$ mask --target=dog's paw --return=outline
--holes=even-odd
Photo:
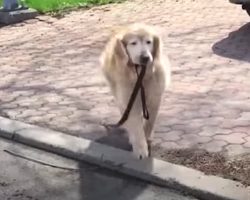
[[[135,158],[142,159],[146,158],[150,155],[149,154],[147,143],[143,144],[141,144],[133,145],[133,154],[137,157]]]

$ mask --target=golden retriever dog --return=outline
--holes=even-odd
[[[157,117],[163,93],[170,80],[170,64],[167,56],[163,56],[162,51],[162,44],[160,36],[155,32],[153,27],[146,25],[137,23],[122,27],[116,31],[107,44],[101,56],[100,60],[103,73],[110,87],[111,91],[122,114],[126,108],[135,84],[138,78],[136,73],[135,66],[146,66],[146,72],[143,81],[144,90],[145,90],[146,103],[149,114],[149,119],[147,120],[143,118],[142,111],[142,102],[139,94],[137,96],[128,118],[123,127],[128,131],[129,141],[132,146],[134,155],[138,158],[141,159],[148,157],[150,153],[150,144],[153,134],[154,125]]]

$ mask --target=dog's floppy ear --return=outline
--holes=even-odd
[[[128,57],[125,45],[121,39],[119,38],[115,38],[114,45],[114,56],[115,56],[117,61],[128,62]]]
[[[161,47],[162,49],[161,44],[161,40],[159,36],[155,35],[154,36],[153,44],[154,46],[153,51],[153,55],[154,59],[158,60],[160,59],[161,51]]]
[[[114,49],[114,52],[120,59],[126,57],[127,55],[125,47],[122,41],[118,38],[116,38]]]

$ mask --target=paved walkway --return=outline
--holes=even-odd
[[[98,63],[98,57],[107,39],[110,28],[116,25],[137,21],[147,22],[160,26],[162,30],[165,48],[169,53],[172,64],[173,77],[171,90],[166,93],[161,109],[156,128],[155,144],[161,147],[161,151],[167,148],[202,148],[214,152],[226,151],[231,155],[250,152],[250,36],[250,19],[240,7],[223,0],[198,1],[184,0],[177,1],[167,0],[134,0],[123,4],[106,6],[84,11],[74,12],[59,20],[45,16],[18,25],[0,28],[0,75],[0,109],[1,115],[15,119],[44,126],[78,136],[100,141],[107,136],[106,130],[99,124],[104,121],[115,122],[119,119],[118,111],[113,102],[108,89],[103,83]]]

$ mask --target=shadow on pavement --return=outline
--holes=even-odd
[[[132,151],[132,147],[129,143],[127,134],[125,130],[121,129],[110,129],[108,130],[107,131],[107,135],[104,136],[96,140],[95,141],[95,142],[108,145],[117,148],[122,149],[128,151]]]
[[[55,154],[51,154],[43,151],[7,141],[0,139],[0,155],[1,161],[0,166],[1,170],[0,175],[0,199],[8,199],[15,200],[19,199],[42,200],[98,200],[102,199],[113,200],[149,200],[154,199],[155,195],[161,195],[151,190],[147,192],[148,184],[131,177],[126,176],[98,166],[88,164],[83,162],[79,162],[59,156]],[[5,149],[35,160],[32,161],[11,155],[3,151]],[[36,162],[36,159],[48,164],[53,164],[57,167],[46,166]],[[67,169],[59,169],[60,166],[70,167]],[[94,145],[90,145],[89,150],[93,149]],[[144,167],[150,167],[151,162],[146,162],[150,164]],[[177,198],[172,200],[177,200]]]
[[[143,200],[149,200],[153,198],[146,194],[146,199],[145,198],[144,194],[142,195],[147,188],[148,184],[144,182],[137,181],[137,179],[129,177],[125,175],[119,174],[113,171],[98,167],[98,173],[96,170],[92,171],[85,171],[86,167],[83,166],[87,165],[79,161],[79,167],[81,170],[79,171],[80,183],[80,194],[82,194],[82,200],[98,200],[102,199],[113,200],[133,200],[137,199]],[[108,135],[97,140],[94,142],[102,143],[125,150],[131,151],[131,147],[129,144],[124,131],[114,129],[109,131]],[[143,167],[148,171],[152,171],[152,163],[151,159],[146,159],[148,160],[138,161],[144,163]],[[95,145],[90,145],[87,151],[96,151]],[[123,158],[126,165],[127,158]]]
[[[248,23],[243,26],[237,30],[232,32],[225,38],[220,41],[219,41],[213,45],[212,49],[214,53],[220,56],[250,62],[250,23]]]
[[[91,171],[91,170],[86,171],[85,163],[79,163],[79,166],[81,169],[79,173],[80,177],[80,183],[79,192],[81,195],[81,200],[98,200],[102,199],[113,200],[134,200],[140,198],[140,195],[147,189],[147,184],[142,182],[137,182],[130,178],[126,176],[112,172],[112,171],[102,169],[98,169],[98,173],[96,170]]]

